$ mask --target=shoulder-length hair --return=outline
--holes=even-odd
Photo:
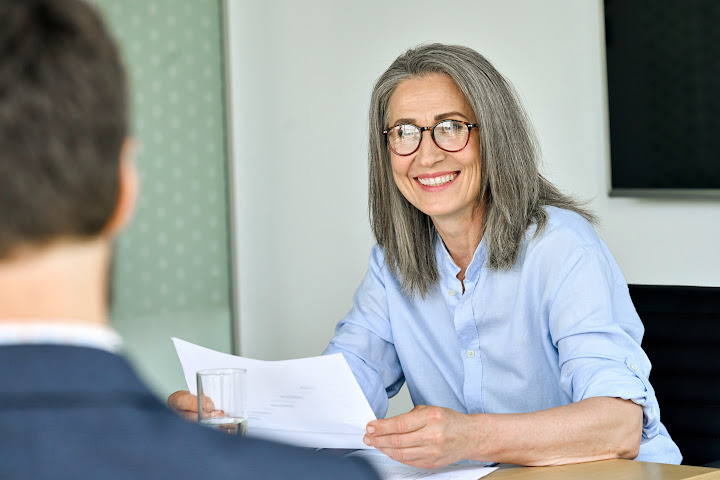
[[[493,269],[509,269],[515,264],[526,229],[533,223],[537,224],[536,235],[547,225],[547,215],[542,206],[547,205],[573,210],[593,222],[594,217],[581,203],[563,194],[538,172],[539,148],[533,130],[512,86],[482,55],[467,47],[435,43],[410,49],[398,57],[376,82],[372,92],[369,115],[369,206],[370,222],[377,242],[384,250],[386,265],[400,279],[405,295],[425,297],[439,278],[435,257],[434,244],[437,234],[432,220],[406,200],[393,180],[389,149],[383,132],[389,125],[388,102],[396,87],[406,79],[438,73],[450,76],[464,94],[476,116],[481,144],[481,187],[477,197],[477,206],[483,209],[483,232],[488,252],[488,266]]]

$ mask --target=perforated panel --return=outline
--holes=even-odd
[[[97,0],[124,51],[131,82],[135,134],[141,144],[137,162],[141,176],[140,200],[134,222],[118,242],[114,279],[112,322],[125,338],[131,356],[155,387],[162,393],[184,387],[179,365],[168,337],[176,336],[227,352],[231,349],[227,199],[221,12],[220,0],[196,0],[184,2],[173,0]]]

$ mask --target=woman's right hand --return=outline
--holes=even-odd
[[[181,390],[173,393],[168,397],[167,404],[169,408],[188,421],[197,422],[198,420],[198,405],[197,396],[193,395],[188,391]],[[209,414],[214,411],[214,406],[212,401],[209,397],[204,397],[203,406],[203,410]]]

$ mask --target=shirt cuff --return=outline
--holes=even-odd
[[[610,368],[605,361],[596,363],[592,369],[586,368],[584,373],[576,372],[573,384],[573,400],[578,401],[586,398],[597,397],[615,397],[631,401],[643,407],[643,418],[642,443],[657,436],[660,431],[659,409],[654,390],[648,381],[649,369],[642,360],[629,356],[622,362],[616,361]]]

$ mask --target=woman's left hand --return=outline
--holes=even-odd
[[[395,460],[412,466],[429,469],[443,467],[462,459],[469,458],[466,454],[478,440],[469,416],[450,409],[433,406],[419,405],[408,413],[385,419],[375,420],[368,423],[364,443],[376,448]]]

